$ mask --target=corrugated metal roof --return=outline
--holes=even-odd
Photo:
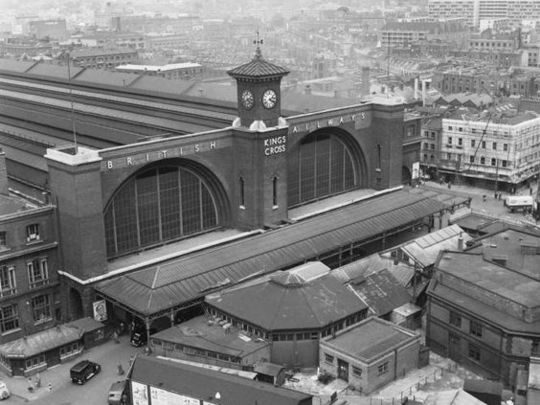
[[[297,264],[335,250],[344,245],[357,241],[365,240],[380,234],[386,230],[397,228],[444,209],[444,205],[434,199],[401,191],[397,191],[313,217],[306,220],[242,240],[189,255],[98,283],[95,289],[104,294],[142,314],[152,314],[204,296],[209,290],[226,286],[258,274],[267,273]]]
[[[384,269],[376,273],[368,275],[359,282],[351,281],[351,286],[373,311],[378,316],[382,316],[403,305],[409,302],[411,298],[404,286],[400,285],[398,282],[388,270]]]

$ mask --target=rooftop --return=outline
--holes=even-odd
[[[270,77],[281,77],[286,75],[290,72],[288,70],[279,66],[273,64],[267,61],[263,58],[259,46],[257,49],[254,58],[249,62],[228,71],[227,73],[231,76],[237,78]]]
[[[242,332],[232,327],[224,328],[220,324],[212,322],[205,316],[200,316],[154,334],[151,337],[173,343],[178,343],[187,346],[217,353],[225,354],[236,357],[243,357],[259,349],[268,343],[267,342],[254,340],[242,334]]]
[[[37,206],[20,197],[12,195],[8,195],[0,194],[0,219],[5,216],[12,215],[12,214],[24,212],[32,209],[37,208]]]
[[[309,258],[331,251],[353,240],[366,239],[380,234],[386,229],[394,229],[409,223],[415,218],[420,218],[439,211],[445,207],[443,203],[422,195],[415,195],[402,191],[393,191],[323,213],[301,221],[242,240],[209,249],[149,266],[139,266],[140,270],[101,282],[95,286],[99,292],[116,300],[143,314],[149,314],[202,297],[210,291],[297,264],[302,257]]]
[[[324,344],[361,359],[366,362],[369,362],[384,355],[392,350],[416,340],[420,339],[419,335],[395,324],[381,319],[377,317],[371,317],[338,333],[335,337],[331,336],[323,340]]]
[[[108,49],[102,48],[80,48],[82,49],[77,49],[70,52],[70,57],[73,59],[83,57],[102,56],[106,55],[129,54],[137,53],[137,51],[133,49],[129,48]]]
[[[205,399],[214,398],[216,391],[220,393],[221,398],[226,399],[227,403],[243,404],[274,405],[278,403],[282,405],[296,405],[302,401],[308,401],[312,396],[307,394],[240,377],[209,369],[193,366],[178,362],[150,357],[137,357],[133,365],[131,376],[131,380],[137,382],[164,390],[198,399]]]
[[[477,240],[475,244],[468,252],[475,253],[482,253],[484,260],[491,262],[499,261],[503,258],[505,262],[504,267],[518,272],[535,279],[540,282],[540,233],[536,234],[521,231],[521,230],[507,226]]]
[[[506,268],[501,265],[487,261],[481,253],[476,254],[465,252],[446,252],[442,255],[438,265],[438,270],[450,274],[478,287],[488,292],[510,300],[529,308],[540,306],[540,296],[538,292],[540,289],[540,282],[518,272]],[[537,272],[540,267],[536,267]]]
[[[292,271],[277,272],[264,279],[257,282],[236,286],[208,296],[204,299],[207,303],[233,316],[246,321],[270,331],[294,329],[319,329],[364,309],[368,307],[348,288],[331,276],[324,276],[307,281],[298,272]]]
[[[203,66],[197,63],[185,62],[187,63],[182,63],[168,64],[160,66],[156,65],[139,65],[131,64],[121,65],[114,68],[119,71],[125,70],[132,71],[134,70],[137,71],[149,71],[153,72],[164,71],[169,71],[173,70],[193,68],[197,67],[201,67]]]

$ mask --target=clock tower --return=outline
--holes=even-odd
[[[281,114],[281,100],[280,83],[282,78],[290,72],[283,68],[268,62],[262,56],[261,48],[257,46],[254,58],[249,62],[245,64],[228,71],[227,73],[237,81],[237,94],[239,117],[239,123],[235,120],[235,124],[255,130],[263,130],[269,127],[274,127],[278,125]],[[254,42],[260,44],[263,40]]]

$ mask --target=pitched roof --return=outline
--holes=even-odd
[[[290,72],[286,69],[266,61],[262,56],[260,49],[258,47],[255,56],[251,61],[247,63],[227,71],[229,75],[235,78],[248,78],[277,77],[281,77],[286,75]]]
[[[411,241],[403,244],[397,248],[400,248],[417,263],[424,267],[434,264],[439,253],[444,250],[454,250],[458,248],[458,240],[460,237],[463,241],[463,246],[465,246],[467,241],[473,239],[457,225],[452,225],[422,236]],[[384,255],[390,255],[389,252]],[[393,252],[396,248],[392,248]]]
[[[393,310],[409,302],[411,298],[404,286],[400,285],[398,282],[388,270],[384,269],[376,273],[371,274],[366,277],[360,277],[351,281],[351,287],[373,311],[377,316],[381,316],[387,314]]]
[[[275,386],[271,384],[260,382],[210,369],[190,365],[174,361],[149,357],[136,357],[130,378],[133,381],[196,399],[202,399],[207,400],[214,397],[218,391],[225,402],[241,405],[251,405],[256,403],[260,405],[294,405],[308,402],[313,396],[301,392]]]
[[[395,191],[315,216],[275,230],[268,231],[252,237],[167,261],[98,283],[95,288],[101,293],[118,301],[141,314],[152,314],[204,296],[210,291],[234,284],[246,279],[295,265],[303,261],[334,250],[352,241],[368,239],[390,229],[394,229],[444,209],[444,204],[431,198],[402,191]]]
[[[231,290],[226,290],[206,297],[205,302],[235,317],[249,322],[270,331],[297,329],[318,329],[365,309],[366,305],[349,289],[333,277],[326,276],[307,282],[297,275],[289,272],[278,272],[265,282],[256,284],[247,284],[244,288],[240,286]]]
[[[33,356],[78,340],[83,336],[84,331],[75,326],[68,324],[56,326],[34,334],[26,336],[4,344],[0,345],[0,353],[7,358],[28,358]]]

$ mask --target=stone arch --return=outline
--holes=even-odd
[[[84,315],[84,309],[82,297],[80,293],[76,288],[70,287],[69,292],[69,319],[81,319]]]
[[[319,129],[308,134],[292,147],[288,155],[288,188],[289,208],[322,198],[361,188],[367,187],[369,180],[366,158],[360,146],[350,133],[341,128],[333,127],[328,127]]]
[[[104,215],[107,256],[111,258],[152,246],[159,245],[216,229],[222,227],[230,221],[230,207],[224,187],[216,176],[207,168],[199,163],[187,159],[175,158],[162,160],[142,167],[125,180],[114,192],[105,206]]]

